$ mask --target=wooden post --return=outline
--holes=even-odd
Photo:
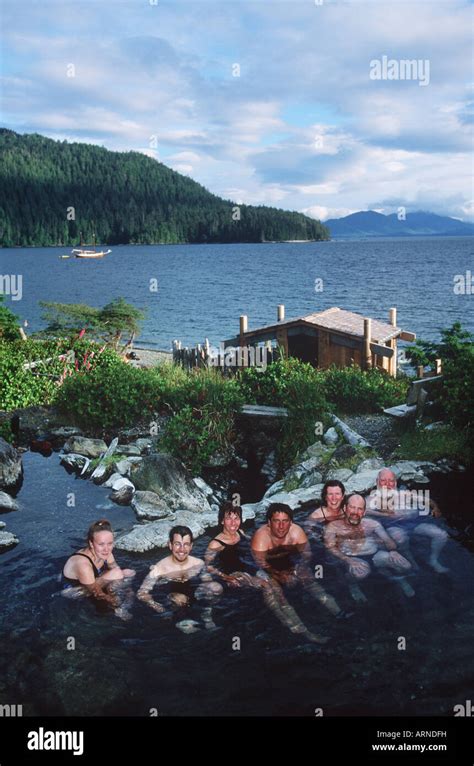
[[[244,345],[244,333],[246,333],[248,329],[248,319],[247,315],[241,315],[240,318],[239,344],[242,348]]]
[[[423,365],[419,365],[418,367],[417,365],[417,376],[420,380],[421,379],[424,377],[424,367]]]
[[[438,375],[442,374],[442,360],[440,359],[435,359],[435,374]]]
[[[372,355],[370,346],[371,342],[371,318],[364,318],[364,353],[363,357],[364,363],[364,369],[371,369],[372,365]]]
[[[284,320],[285,318],[285,307],[282,303],[277,306],[277,321],[280,322]]]
[[[395,337],[389,341],[388,346],[393,349],[393,354],[389,362],[388,367],[388,371],[391,376],[395,378],[397,375],[397,343]],[[397,309],[393,307],[389,309],[389,321],[392,326],[396,328],[397,316]]]

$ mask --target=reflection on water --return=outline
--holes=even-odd
[[[228,589],[213,608],[214,630],[204,629],[201,603],[193,603],[183,617],[198,621],[203,628],[187,636],[176,629],[177,614],[165,619],[136,600],[131,622],[123,622],[88,599],[73,601],[59,597],[57,576],[67,556],[82,545],[85,532],[93,520],[106,514],[118,532],[129,530],[135,521],[132,510],[108,502],[108,490],[70,476],[59,466],[57,454],[45,461],[40,455],[24,454],[25,481],[18,497],[22,510],[3,516],[9,530],[20,536],[20,545],[0,557],[4,585],[0,597],[3,644],[0,660],[1,702],[24,705],[24,715],[148,715],[152,707],[161,715],[314,715],[314,708],[323,708],[324,715],[453,715],[453,706],[471,698],[474,669],[471,642],[474,607],[471,588],[474,569],[472,553],[452,537],[443,551],[442,562],[451,568],[448,574],[438,575],[426,567],[425,541],[415,538],[412,547],[421,569],[408,577],[417,595],[407,600],[394,583],[374,574],[361,585],[368,603],[353,604],[341,567],[320,555],[318,543],[314,541],[315,562],[325,564],[325,587],[353,617],[347,620],[335,620],[297,588],[289,594],[291,603],[311,630],[332,636],[329,644],[319,648],[286,631],[264,608],[259,591],[251,589]],[[129,554],[117,551],[119,564],[138,570],[133,587],[138,588],[152,563],[165,554]],[[203,557],[208,537],[197,540],[192,555]],[[66,501],[69,492],[75,492],[76,506],[68,508]],[[400,637],[405,638],[406,649],[399,649]],[[295,521],[302,521],[306,514],[297,514]]]

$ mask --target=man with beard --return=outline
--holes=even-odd
[[[343,507],[344,516],[343,520],[336,520],[327,525],[324,536],[324,541],[329,551],[347,565],[349,574],[353,580],[359,581],[367,577],[371,571],[370,560],[383,575],[390,577],[394,574],[398,575],[411,568],[410,562],[396,550],[397,546],[395,542],[387,533],[380,523],[372,519],[365,519],[366,503],[364,498],[358,494],[351,494],[347,498]],[[398,577],[398,582],[406,596],[414,596],[414,591],[403,577]],[[353,597],[357,600],[366,600],[358,587],[351,583],[351,590]]]
[[[404,554],[416,569],[416,564],[410,551],[409,544],[409,533],[430,540],[430,553],[428,562],[432,569],[438,573],[444,573],[450,571],[440,563],[439,556],[447,541],[448,537],[447,532],[436,524],[425,520],[430,514],[432,518],[437,519],[441,518],[441,513],[435,502],[431,499],[418,501],[418,492],[397,489],[397,479],[393,471],[387,468],[382,468],[379,472],[377,478],[377,490],[371,494],[369,502],[369,514],[385,519],[394,524],[386,527],[388,533],[395,541]],[[428,491],[420,494],[428,495]]]

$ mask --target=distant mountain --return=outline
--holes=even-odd
[[[331,219],[324,222],[329,229],[332,238],[353,238],[411,236],[474,235],[474,224],[465,223],[449,217],[440,216],[429,212],[418,211],[414,212],[406,212],[406,220],[399,220],[397,214],[384,215],[373,211],[365,211],[355,213],[339,219]]]
[[[77,245],[82,237],[89,244],[95,236],[98,243],[119,244],[182,243],[218,243],[329,239],[329,232],[321,223],[300,213],[262,206],[238,205],[215,195],[193,180],[138,152],[113,152],[95,145],[55,141],[37,134],[21,135],[6,129],[0,129],[0,247],[23,246]]]

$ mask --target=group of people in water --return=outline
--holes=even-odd
[[[405,576],[418,567],[410,547],[411,536],[425,537],[430,543],[428,564],[438,573],[449,571],[438,560],[448,535],[435,520],[440,514],[436,504],[427,497],[397,489],[397,478],[390,469],[379,470],[376,490],[367,498],[357,493],[346,495],[344,485],[338,480],[327,481],[322,490],[321,503],[301,525],[294,523],[291,507],[281,503],[269,503],[266,514],[266,523],[255,531],[250,540],[242,529],[242,508],[227,501],[220,508],[218,518],[219,531],[208,545],[204,559],[192,556],[193,534],[187,526],[174,526],[169,533],[169,554],[151,567],[137,593],[138,599],[161,615],[188,606],[193,600],[206,602],[202,616],[205,628],[213,628],[212,605],[227,586],[234,588],[249,587],[260,590],[265,603],[277,619],[293,633],[303,634],[307,639],[316,643],[325,643],[329,638],[310,632],[286,598],[286,590],[298,585],[337,618],[350,616],[323,587],[326,566],[318,564],[314,567],[309,538],[320,541],[331,559],[344,565],[350,592],[355,601],[367,600],[359,585],[374,569],[400,586],[407,598],[416,594]],[[114,537],[110,522],[100,519],[89,527],[86,546],[68,558],[63,570],[63,587],[66,595],[86,593],[111,605],[118,616],[128,620],[134,595],[129,583],[136,571],[120,568],[113,555]],[[158,591],[162,594],[159,601],[153,597]],[[250,547],[251,559],[245,554]],[[191,581],[198,578],[198,586]]]

